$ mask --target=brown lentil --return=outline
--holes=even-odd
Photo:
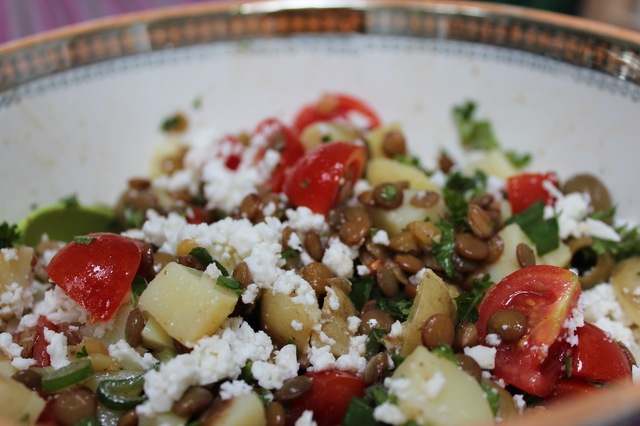
[[[417,285],[410,284],[405,286],[404,287],[404,294],[407,298],[412,299],[416,298],[417,292]]]
[[[372,308],[363,313],[360,318],[361,322],[358,329],[358,334],[367,335],[374,329],[382,329],[389,333],[394,322],[393,318],[386,312],[376,308]]]
[[[375,272],[376,280],[378,286],[383,294],[388,297],[393,297],[397,295],[400,290],[400,286],[399,281],[395,273],[392,268],[391,269],[386,261],[379,266]]]
[[[276,390],[273,395],[275,401],[284,402],[291,401],[303,395],[311,389],[313,385],[313,381],[309,377],[303,376],[297,376],[287,380],[280,389]]]
[[[36,391],[41,389],[42,376],[37,372],[30,369],[20,370],[11,376],[15,380],[23,384],[28,388]]]
[[[167,264],[176,261],[176,257],[168,253],[159,252],[154,253],[153,268],[155,274],[159,273]]]
[[[365,240],[364,248],[373,255],[376,259],[382,259],[388,257],[388,252],[386,247],[380,244],[373,243],[370,239]]]
[[[444,173],[448,173],[455,164],[453,161],[446,153],[442,152],[439,157],[438,160],[438,166],[440,170]]]
[[[467,274],[475,272],[479,266],[478,261],[463,257],[456,252],[454,252],[452,256],[452,260],[456,271],[461,274]]]
[[[489,251],[487,243],[473,234],[471,233],[457,233],[455,237],[455,244],[456,252],[465,258],[475,260],[482,260],[486,258]]]
[[[130,312],[127,318],[125,329],[125,339],[128,344],[134,348],[140,345],[142,339],[141,334],[143,329],[145,325],[145,319],[140,309],[134,307]]]
[[[477,205],[483,209],[486,209],[490,207],[494,202],[494,196],[490,194],[485,193],[477,196],[473,198],[470,202],[470,204],[472,204]]]
[[[454,343],[454,348],[457,350],[461,350],[466,347],[475,346],[478,341],[478,333],[475,324],[468,322],[459,327],[456,332]]]
[[[421,337],[423,345],[429,349],[434,349],[444,344],[451,346],[453,344],[455,336],[455,325],[452,319],[448,315],[442,314],[435,314],[426,320],[421,329]]]
[[[497,334],[501,339],[503,341],[510,343],[518,341],[523,336],[527,329],[527,319],[525,315],[519,311],[514,309],[506,309],[501,311],[496,312],[489,317],[487,324],[487,329],[489,332]]]
[[[385,209],[391,210],[400,206],[403,201],[403,192],[395,183],[382,183],[375,186],[373,190],[373,198],[376,206]]]
[[[398,266],[403,270],[412,274],[414,274],[421,270],[424,266],[424,262],[418,258],[410,254],[401,253],[396,255],[392,258]]]
[[[394,158],[401,155],[406,155],[407,151],[406,143],[405,138],[402,132],[394,129],[387,132],[384,136],[382,142],[382,149],[385,155],[390,158]]]
[[[504,250],[504,242],[500,235],[494,234],[487,242],[488,250],[488,254],[484,260],[488,263],[492,263],[498,260],[501,256]]]
[[[403,231],[391,237],[389,241],[389,248],[396,251],[405,252],[414,252],[418,250],[418,244],[412,233],[408,231]]]
[[[434,240],[438,238],[441,234],[441,230],[432,222],[420,221],[410,222],[407,226],[407,230],[411,233],[420,244],[428,248],[432,247]]]
[[[362,373],[362,380],[365,385],[369,385],[380,380],[388,370],[389,366],[388,355],[386,352],[379,352],[370,359],[367,363]]]
[[[368,301],[364,303],[360,313],[361,317],[366,313],[369,311],[373,309],[376,309],[377,301],[375,300],[368,300]]]
[[[363,205],[368,207],[372,207],[375,206],[375,201],[373,195],[373,191],[365,191],[358,195],[358,201]]]
[[[467,213],[467,221],[474,235],[483,239],[489,238],[494,232],[490,216],[480,205],[471,203],[468,208]]]
[[[366,220],[355,219],[351,219],[346,221],[340,228],[339,233],[339,237],[342,242],[347,245],[354,245],[359,244],[363,240],[364,240],[369,233],[371,228],[370,222]]]
[[[155,277],[154,264],[154,252],[153,247],[150,243],[145,243],[141,250],[141,260],[136,274],[142,276],[149,281]]]
[[[336,276],[326,265],[320,262],[313,262],[303,267],[300,271],[300,276],[306,280],[313,288],[317,295],[321,295],[327,293],[325,288],[328,284],[327,280]]]
[[[256,193],[251,193],[246,195],[241,202],[239,209],[241,215],[249,220],[253,220],[257,215],[260,210],[261,199]]]
[[[339,288],[348,295],[350,293],[352,289],[352,285],[348,278],[341,277],[335,277],[327,279],[327,285],[331,287],[335,287]]]
[[[324,249],[319,235],[316,231],[310,230],[305,234],[304,241],[304,247],[307,252],[311,258],[317,261],[321,261],[324,254]]]
[[[138,424],[138,416],[135,409],[131,409],[126,412],[118,419],[117,426],[137,426]]]
[[[356,179],[355,177],[357,172],[355,166],[352,164],[350,164],[344,173],[343,179],[343,183],[340,185],[336,199],[336,204],[338,205],[343,203],[350,198],[353,193],[353,189]]]
[[[265,408],[266,426],[285,426],[286,422],[286,412],[283,404],[277,401],[271,401]]]
[[[469,356],[462,353],[457,353],[456,356],[458,360],[458,366],[464,371],[470,375],[478,381],[480,381],[482,377],[482,370],[478,363],[474,359]]]
[[[211,392],[203,387],[193,386],[188,389],[182,396],[181,398],[173,403],[172,411],[180,416],[189,417],[201,413],[213,403],[214,398]]]
[[[53,414],[59,424],[67,426],[75,425],[87,417],[95,415],[97,406],[97,402],[93,392],[89,388],[82,386],[78,386],[65,389],[57,393],[53,405]]]
[[[71,346],[79,344],[83,338],[82,333],[80,330],[80,323],[75,323],[63,322],[58,325],[58,332],[64,334],[67,339],[67,345]]]
[[[413,196],[410,201],[410,204],[415,207],[422,208],[429,208],[434,206],[440,201],[440,196],[437,192],[433,191],[420,191]]]
[[[241,262],[237,264],[232,273],[232,278],[240,282],[242,288],[246,288],[252,281],[252,277],[251,272],[246,262]]]
[[[206,266],[193,256],[189,255],[184,255],[186,256],[178,256],[177,261],[179,264],[195,269],[202,271],[206,270]]]
[[[145,190],[150,188],[151,186],[151,182],[149,179],[145,178],[132,178],[128,180],[128,187],[132,189],[141,190]]]
[[[402,269],[401,269],[397,263],[390,259],[385,259],[384,262],[385,266],[391,270],[394,274],[394,275],[399,282],[404,285],[408,285],[409,281],[406,276]]]
[[[283,249],[286,249],[290,248],[289,243],[291,236],[294,232],[292,228],[287,226],[283,229],[282,233],[281,242]]]
[[[522,267],[531,266],[535,265],[536,261],[534,252],[532,248],[528,245],[524,243],[519,243],[516,248],[516,257],[520,266]]]

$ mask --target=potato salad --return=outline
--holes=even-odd
[[[412,142],[398,123],[385,123],[371,106],[352,95],[328,92],[298,109],[291,123],[275,116],[228,133],[192,128],[188,111],[174,114],[160,123],[166,139],[156,151],[149,176],[132,178],[112,208],[85,206],[74,195],[34,211],[18,224],[0,223],[0,418],[20,424],[83,425],[244,425],[248,426],[489,425],[620,383],[640,379],[635,359],[640,353],[636,337],[640,318],[640,236],[634,225],[620,220],[604,182],[588,172],[560,180],[556,170],[529,170],[529,154],[510,151],[507,143],[497,140],[490,121],[478,118],[476,103],[467,100],[451,107],[451,122],[465,155],[458,159],[442,148],[437,159],[418,158],[410,149]]]

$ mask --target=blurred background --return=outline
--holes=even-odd
[[[54,28],[96,18],[161,7],[194,3],[202,3],[220,0],[0,0],[0,43]],[[502,3],[548,10],[566,14],[586,17],[633,29],[640,30],[640,0],[501,0],[493,3]]]

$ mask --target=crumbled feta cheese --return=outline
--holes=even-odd
[[[567,329],[567,333],[566,341],[572,346],[577,346],[578,342],[578,337],[576,333],[577,328],[584,326],[584,309],[579,301],[578,307],[573,309],[569,318],[567,318],[563,324],[563,327]]]
[[[402,323],[398,320],[397,320],[392,324],[390,332],[387,335],[388,337],[393,338],[399,338],[402,336],[403,332],[403,327]]]
[[[44,335],[45,339],[48,343],[46,350],[50,357],[51,366],[57,369],[65,366],[69,364],[67,346],[67,337],[62,333],[58,333],[45,327],[44,330]]]
[[[327,229],[326,221],[324,216],[318,213],[314,213],[307,207],[302,206],[295,209],[288,209],[284,212],[288,219],[287,225],[295,231],[296,231],[304,234],[312,230],[320,233]]]
[[[340,309],[340,301],[335,291],[330,287],[325,285],[325,289],[327,293],[325,297],[325,302],[328,302],[330,309],[336,311]]]
[[[5,286],[5,291],[0,294],[0,318],[6,319],[12,317],[20,319],[25,311],[33,307],[33,293],[29,287],[26,288],[16,282],[10,284]]]
[[[387,232],[383,230],[377,230],[373,236],[371,241],[376,244],[387,246],[391,243],[390,242],[389,236]]]
[[[282,387],[284,382],[289,379],[297,376],[299,365],[296,354],[296,345],[290,344],[275,352],[275,356],[271,362],[259,361],[253,362],[251,370],[253,376],[261,387],[268,389],[278,389]]]
[[[491,370],[491,369],[495,368],[495,357],[497,350],[493,347],[489,347],[481,345],[470,347],[464,347],[464,353],[474,359],[479,365],[483,369]]]
[[[296,426],[317,426],[317,424],[313,419],[313,412],[309,410],[305,410],[300,417],[296,420],[295,425]]]
[[[499,346],[502,342],[500,336],[494,333],[488,333],[485,339],[487,345],[494,347]]]
[[[181,192],[185,191],[192,195],[197,195],[199,188],[199,184],[196,173],[194,170],[187,168],[174,171],[171,175],[161,175],[155,178],[152,182],[152,187],[159,189],[163,189],[170,192]]]
[[[348,371],[358,374],[363,372],[367,364],[367,360],[364,356],[366,348],[367,335],[359,335],[357,336],[351,336],[349,343],[349,351],[345,354],[338,357],[336,361],[336,366],[339,370]]]
[[[23,348],[12,340],[13,338],[11,334],[7,332],[2,332],[4,333],[0,333],[0,351],[2,352],[11,359],[11,363],[13,367],[19,370],[23,370],[35,365],[35,359],[30,359],[22,358],[21,355]]]
[[[424,276],[424,275],[430,270],[426,268],[422,268],[415,274],[410,276],[409,279],[409,283],[413,285],[417,285],[420,283]]]
[[[48,320],[55,324],[66,322],[77,322],[84,323],[88,322],[89,314],[60,288],[56,286],[51,289],[46,291],[42,300],[34,305],[32,313],[24,316],[21,320],[17,330],[20,331],[35,326],[38,316],[46,316]]]
[[[291,326],[294,330],[299,331],[303,330],[303,325],[300,321],[294,320],[291,321]]]
[[[389,393],[397,396],[401,399],[403,399],[410,394],[411,390],[411,381],[406,378],[396,378],[388,377],[384,379],[383,385],[388,389]]]
[[[203,274],[208,276],[215,281],[216,281],[218,277],[222,276],[222,272],[220,270],[217,266],[215,262],[214,262],[210,264],[209,264],[205,270]]]
[[[514,404],[518,410],[519,414],[523,414],[525,409],[527,405],[525,400],[524,399],[523,395],[519,394],[516,394],[512,396],[512,397]]]
[[[375,420],[385,423],[393,425],[401,425],[406,424],[408,420],[407,418],[397,405],[393,404],[389,401],[385,401],[384,403],[375,407],[373,415]]]
[[[439,371],[436,371],[434,375],[429,379],[423,383],[424,394],[427,398],[434,399],[438,396],[444,387],[446,380],[445,376]]]
[[[357,316],[350,316],[347,318],[348,330],[351,334],[355,334],[358,330],[359,326],[361,323],[361,319]]]
[[[353,259],[358,258],[358,250],[350,247],[341,242],[339,238],[333,236],[329,241],[323,257],[322,262],[338,276],[348,278],[352,276],[354,267],[353,264]]]
[[[147,352],[142,355],[132,347],[123,339],[122,339],[115,343],[108,346],[108,350],[111,357],[117,361],[121,368],[135,370],[148,370],[154,367],[159,362],[151,353]]]
[[[231,381],[223,382],[220,386],[219,396],[223,400],[227,400],[249,394],[252,392],[253,388],[243,380],[235,380]]]
[[[308,282],[298,275],[292,269],[283,273],[274,283],[272,289],[273,293],[277,292],[293,296],[291,299],[294,303],[314,306],[318,306],[318,303],[315,291]]]
[[[13,260],[17,260],[18,258],[18,254],[17,249],[13,248],[1,248],[0,251],[0,255],[1,253],[3,257],[5,261],[5,262],[9,263]]]
[[[308,359],[310,366],[307,371],[322,371],[331,369],[335,367],[336,359],[332,353],[329,345],[319,347],[311,346],[308,355]]]
[[[359,276],[366,276],[370,275],[371,272],[369,268],[365,265],[357,265],[356,267],[356,271]]]

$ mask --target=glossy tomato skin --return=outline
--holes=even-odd
[[[35,361],[35,367],[45,367],[51,365],[50,355],[47,351],[48,342],[45,337],[45,328],[58,333],[58,327],[47,319],[46,317],[42,315],[38,317],[36,328],[36,335],[34,339],[33,354],[32,356]]]
[[[288,173],[284,183],[283,190],[291,202],[297,206],[304,206],[316,213],[326,215],[337,202],[341,186],[348,180],[347,184],[353,185],[361,177],[366,161],[366,150],[363,146],[346,142],[334,142],[322,145],[310,151],[295,164]]]
[[[130,289],[141,260],[141,245],[134,240],[117,234],[105,233],[88,234],[90,242],[81,244],[71,242],[61,249],[51,261],[47,267],[49,278],[73,299],[90,313],[92,321],[105,321],[110,319],[117,310]]]
[[[544,405],[551,405],[569,398],[583,397],[598,391],[600,388],[580,379],[570,378],[562,378],[557,383],[552,392],[544,401]]]
[[[494,375],[507,383],[531,394],[542,397],[549,395],[559,379],[564,373],[564,357],[569,346],[565,321],[577,306],[581,288],[576,275],[566,269],[547,265],[539,265],[523,268],[511,274],[489,289],[479,308],[478,333],[481,342],[485,341],[487,333],[487,322],[493,313],[507,309],[515,309],[523,313],[527,318],[527,329],[521,339],[513,343],[502,342],[497,347]]]
[[[252,137],[261,137],[265,139],[266,143],[264,149],[259,152],[257,160],[261,159],[267,149],[273,149],[279,152],[280,156],[280,161],[278,165],[272,173],[270,178],[265,183],[265,187],[273,192],[281,192],[286,172],[290,168],[305,154],[305,150],[298,137],[295,133],[280,121],[274,118],[269,118],[262,121],[256,128]]]
[[[333,426],[341,424],[352,398],[364,396],[365,385],[357,376],[347,372],[336,370],[323,371],[305,374],[314,382],[311,389],[303,395],[290,403],[287,424],[292,426],[305,410],[312,410],[314,421],[320,426]]]
[[[555,199],[543,186],[544,181],[549,181],[558,187],[558,181],[557,176],[553,173],[524,173],[519,175],[507,178],[506,189],[512,213],[516,214],[528,208],[537,201],[541,200],[547,205],[552,205]]]
[[[328,111],[319,110],[318,103],[307,105],[298,112],[294,121],[294,129],[299,135],[303,131],[305,127],[316,122],[333,120],[337,118],[345,118],[350,112],[357,112],[366,118],[369,122],[368,126],[369,130],[380,126],[380,120],[378,114],[369,106],[364,102],[349,95],[336,93],[325,95],[333,97],[335,103],[334,107]]]
[[[576,332],[578,339],[578,344],[572,354],[571,377],[596,382],[615,382],[625,380],[631,380],[632,376],[631,364],[618,343],[614,341],[601,329],[589,323],[585,323],[583,327],[578,328]]]

